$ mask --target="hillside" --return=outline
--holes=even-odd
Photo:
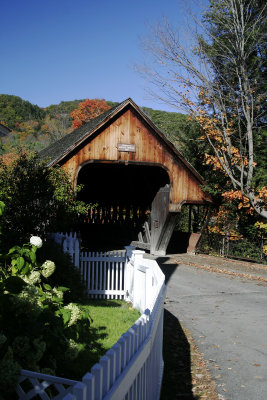
[[[45,111],[41,108],[36,105],[34,105],[29,102],[24,100],[17,96],[12,95],[0,94],[0,122],[4,122],[6,126],[11,129],[15,129],[16,124],[30,120],[41,121],[45,116]]]

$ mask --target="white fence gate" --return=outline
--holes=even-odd
[[[124,284],[124,278],[126,257],[125,252],[110,252],[104,253],[92,252],[81,252],[80,257],[80,271],[87,288],[87,291],[90,296],[94,298],[123,299],[125,295]]]
[[[33,386],[28,392],[24,392],[19,382],[17,393],[19,399],[27,400],[40,398],[45,400],[49,398],[45,390],[52,384],[58,393],[53,400],[159,400],[164,366],[162,355],[163,335],[163,319],[165,290],[164,276],[156,261],[144,258],[144,251],[133,250],[130,259],[125,260],[132,249],[126,249],[126,254],[115,255],[91,254],[85,253],[79,257],[85,264],[80,267],[82,273],[89,285],[88,291],[94,296],[120,296],[132,302],[134,307],[140,310],[142,315],[135,323],[100,360],[79,382],[23,370],[21,374],[21,382],[27,379]],[[96,265],[101,269],[96,271]],[[107,260],[110,256],[114,260]],[[97,264],[92,267],[92,262]],[[89,280],[93,280],[92,285]],[[115,285],[112,289],[110,285]]]

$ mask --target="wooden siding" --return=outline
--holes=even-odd
[[[132,109],[127,109],[112,122],[100,131],[92,134],[81,144],[70,153],[66,159],[60,162],[70,173],[74,184],[76,184],[79,171],[85,165],[89,162],[104,162],[133,163],[162,166],[167,172],[170,180],[170,211],[178,211],[177,205],[183,201],[200,203],[211,200],[210,196],[204,193],[200,186],[202,184],[193,173],[152,128]],[[118,143],[136,145],[136,152],[126,152],[118,151]]]

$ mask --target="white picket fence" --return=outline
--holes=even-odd
[[[102,274],[98,271],[96,280],[96,270],[89,272],[87,265],[93,262],[97,266],[106,264],[108,256],[99,255],[99,261],[96,255],[84,254],[86,266],[78,266],[88,282],[94,275],[94,282],[103,283],[89,288],[93,296],[120,296],[126,300],[131,301],[134,307],[140,310],[142,315],[135,323],[100,360],[79,382],[23,370],[21,376],[21,382],[28,380],[32,384],[32,389],[26,393],[19,382],[17,392],[19,399],[31,400],[36,395],[45,400],[49,399],[46,389],[52,386],[58,393],[52,399],[77,400],[140,400],[159,400],[164,365],[162,355],[163,333],[163,318],[165,291],[164,275],[155,261],[143,257],[145,252],[127,248],[124,257],[118,256],[118,265],[114,260],[110,263],[111,269],[102,269]],[[110,289],[107,282],[116,284],[122,276],[117,288]],[[108,279],[107,270],[111,272]],[[114,273],[112,280],[112,268]],[[69,249],[73,248],[72,244]]]
[[[64,252],[69,254],[71,257],[74,264],[77,268],[79,268],[80,262],[80,242],[77,236],[76,232],[72,232],[68,233],[51,233],[47,235],[48,239],[52,240],[61,246]]]
[[[131,251],[136,248],[133,246],[125,246],[125,251],[101,252],[92,252],[80,251],[80,242],[75,232],[66,234],[62,233],[54,233],[49,235],[50,239],[52,239],[57,243],[62,246],[63,251],[69,254],[75,266],[79,269],[84,282],[85,282],[89,296],[93,298],[120,299],[124,299],[126,294],[125,287],[125,269],[126,259],[131,255]]]
[[[124,285],[124,278],[126,258],[124,251],[116,252],[81,252],[80,257],[80,271],[87,288],[87,291],[90,297],[97,298],[119,299],[123,299],[125,294]]]

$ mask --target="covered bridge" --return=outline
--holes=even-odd
[[[153,254],[165,254],[181,209],[183,205],[205,205],[210,204],[212,200],[210,196],[202,190],[203,179],[175,147],[131,99],[128,99],[98,116],[59,140],[40,152],[40,157],[47,160],[48,166],[61,165],[69,172],[73,185],[84,184],[83,189],[79,195],[82,200],[97,205],[83,222],[81,230],[89,235],[88,241],[93,240],[99,235],[100,239],[104,240],[104,232],[108,232],[110,242],[122,231],[124,244],[129,244],[129,240],[138,247],[149,250]]]

